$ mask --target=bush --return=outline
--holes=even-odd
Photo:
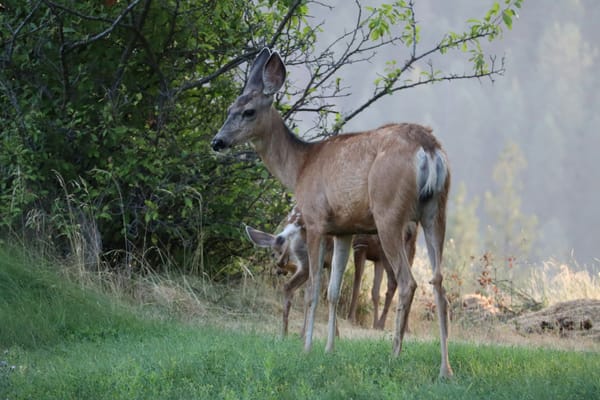
[[[6,12],[0,12],[0,25],[10,27],[11,35],[1,36],[3,51],[0,57],[0,122],[4,128],[0,140],[0,226],[26,240],[59,238],[51,243],[64,255],[76,253],[67,239],[75,232],[97,232],[104,259],[117,268],[178,268],[217,276],[231,255],[241,254],[250,247],[240,247],[243,222],[266,226],[281,216],[288,202],[281,189],[257,161],[232,157],[224,163],[212,156],[208,142],[223,121],[222,112],[239,92],[239,81],[232,73],[234,67],[246,60],[238,54],[242,45],[255,36],[270,37],[275,20],[288,10],[284,3],[268,8],[238,0],[217,3],[147,2],[129,10],[119,2],[73,1],[60,5],[41,3],[32,8],[26,3],[8,2]],[[226,65],[236,56],[237,63]]]

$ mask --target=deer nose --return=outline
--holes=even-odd
[[[218,138],[214,138],[211,143],[211,146],[213,150],[218,152],[219,151],[226,148],[227,146],[225,142],[222,139]]]

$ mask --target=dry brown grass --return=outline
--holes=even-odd
[[[286,277],[275,279],[270,276],[255,276],[248,272],[243,280],[220,285],[198,276],[180,275],[171,276],[150,273],[132,276],[105,271],[100,264],[96,269],[82,268],[71,269],[70,275],[86,285],[98,284],[114,295],[140,305],[159,318],[175,318],[193,324],[199,323],[235,330],[255,331],[278,335],[281,329],[282,299],[281,288]],[[540,334],[516,330],[514,322],[505,316],[490,312],[490,308],[466,310],[461,307],[463,293],[455,294],[452,302],[451,341],[544,347],[563,349],[600,351],[600,340],[586,337],[562,335],[550,329]],[[533,297],[551,304],[582,297],[600,300],[600,281],[593,274],[564,264],[546,262],[537,270],[532,271],[530,280],[525,287]],[[407,337],[411,340],[436,340],[439,336],[438,326],[431,286],[428,282],[431,276],[429,264],[424,254],[419,253],[413,266],[413,273],[419,285],[411,312]],[[368,338],[385,339],[391,342],[395,317],[395,301],[390,311],[385,329],[381,331],[371,329],[372,317],[372,307],[370,297],[373,269],[370,262],[366,268],[362,286],[358,316],[362,326],[355,326],[343,318],[339,318],[340,333],[341,339]],[[298,337],[303,319],[303,293],[299,290],[294,300],[290,316],[290,335]],[[327,312],[326,301],[321,297],[317,315],[315,334],[316,339],[325,339],[327,332]],[[340,311],[340,316],[344,316],[349,300],[353,272],[350,264],[344,282]],[[493,310],[494,298],[480,295]],[[386,285],[384,276],[381,297],[383,302]],[[466,290],[466,285],[458,288]],[[250,271],[247,265],[243,270]],[[473,281],[471,287],[477,287]]]
[[[513,346],[536,347],[576,351],[589,351],[600,352],[600,341],[591,337],[564,336],[551,332],[543,334],[527,334],[516,330],[513,322],[494,319],[486,320],[482,319],[476,322],[460,320],[453,320],[451,323],[450,342],[462,342]],[[340,336],[341,340],[363,339],[368,338],[389,340],[391,345],[395,315],[390,313],[385,329],[381,331],[365,327],[353,325],[345,319],[339,319]],[[432,321],[420,318],[413,310],[409,322],[408,340],[427,341],[437,340],[439,336],[439,327],[436,319]],[[327,317],[325,307],[320,307],[315,328],[315,337],[322,340],[327,334]],[[290,332],[296,335],[301,330],[302,315],[301,310],[295,309],[290,317]],[[268,332],[278,332],[278,330],[269,329]]]
[[[560,263],[554,260],[549,260],[536,267],[531,269],[530,277],[527,286],[533,298],[538,298],[548,305],[552,305],[557,303],[575,300],[583,298],[600,300],[600,271],[591,272],[581,267],[575,262],[571,265]]]

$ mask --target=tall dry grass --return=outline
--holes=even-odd
[[[571,264],[562,263],[555,260],[548,260],[532,268],[530,272],[529,277],[525,284],[531,296],[539,300],[547,305],[551,305],[561,302],[584,298],[589,299],[600,299],[600,270],[596,269],[592,272],[578,265],[575,261]]]

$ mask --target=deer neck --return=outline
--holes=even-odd
[[[252,141],[253,147],[264,163],[271,174],[290,190],[294,191],[299,173],[306,159],[311,143],[303,141],[294,135],[288,128],[277,110],[270,108],[270,117],[265,127],[260,136]]]

